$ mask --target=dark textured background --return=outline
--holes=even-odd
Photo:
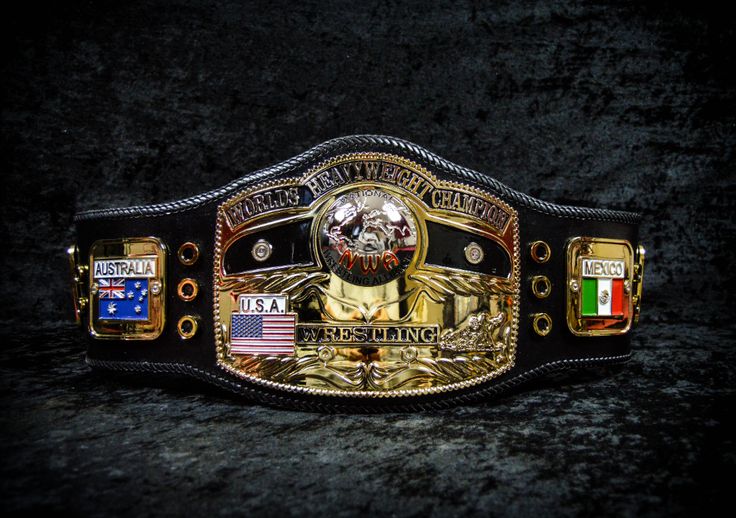
[[[734,482],[734,290],[734,221],[736,122],[736,36],[731,15],[698,5],[593,3],[353,3],[302,1],[297,3],[177,2],[59,2],[56,7],[25,1],[23,13],[4,13],[2,79],[2,288],[0,510],[66,510],[76,514],[394,514],[618,514],[670,515],[712,509]],[[91,373],[84,363],[80,333],[65,321],[69,311],[63,248],[73,241],[72,216],[75,210],[165,201],[204,191],[333,137],[355,133],[382,133],[409,139],[453,161],[487,173],[517,189],[550,201],[642,211],[642,241],[649,248],[642,322],[634,337],[635,358],[620,370],[563,377],[539,383],[490,403],[428,413],[363,416],[310,414],[266,408],[193,384],[119,379]]]

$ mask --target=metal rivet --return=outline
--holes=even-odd
[[[533,260],[538,263],[546,263],[550,258],[551,254],[551,250],[549,246],[546,242],[542,241],[535,241],[530,244],[530,253]]]
[[[193,337],[197,333],[199,317],[192,315],[183,315],[179,320],[177,324],[177,330],[179,335],[182,339],[187,340]]]
[[[401,349],[401,359],[406,362],[411,362],[415,360],[418,356],[418,352],[416,347],[412,346],[407,346]]]
[[[331,360],[335,357],[335,351],[333,347],[329,346],[320,346],[317,350],[317,354],[320,360],[324,362],[327,362]]]
[[[196,279],[186,278],[180,281],[177,288],[177,292],[180,299],[187,302],[194,300],[197,297],[199,288]]]
[[[577,280],[571,280],[569,284],[570,289],[573,293],[577,293],[578,292],[580,288],[579,284]]]
[[[532,291],[534,295],[538,298],[542,299],[548,297],[551,291],[552,286],[550,281],[545,275],[539,275],[532,277],[531,282]]]
[[[264,239],[260,239],[252,246],[252,255],[255,260],[259,262],[263,262],[270,258],[272,254],[273,248],[269,242]]]
[[[531,314],[532,318],[532,323],[534,331],[540,336],[544,336],[548,335],[551,330],[552,326],[552,321],[548,314],[544,313]]]
[[[464,252],[466,260],[471,264],[476,265],[482,262],[484,258],[484,252],[482,248],[479,244],[475,242],[471,242],[464,248]]]
[[[178,259],[183,265],[190,266],[196,263],[199,257],[199,247],[195,243],[191,242],[185,242],[179,247],[178,252]]]
[[[151,293],[155,296],[159,295],[161,293],[162,287],[161,283],[155,280],[150,283],[149,289]]]

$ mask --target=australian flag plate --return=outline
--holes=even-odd
[[[126,278],[99,279],[99,312],[100,318],[110,320],[140,320],[147,321],[149,317],[148,279]]]
[[[90,333],[97,338],[124,339],[155,339],[163,332],[165,294],[164,289],[166,248],[159,239],[152,237],[141,237],[112,240],[100,240],[92,244],[90,251],[90,281],[89,292],[91,296]]]

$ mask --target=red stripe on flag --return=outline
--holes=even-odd
[[[241,347],[239,348],[232,348],[231,351],[232,354],[268,354],[275,353],[290,354],[294,354],[294,347],[285,347],[275,348],[271,347],[267,348],[251,347]]]
[[[612,315],[623,315],[623,287],[624,279],[612,279],[612,289],[611,312]]]
[[[264,347],[250,346],[248,347],[232,347],[231,352],[235,354],[262,353],[277,352],[294,353],[294,347]]]
[[[232,337],[230,349],[232,354],[244,355],[270,355],[274,356],[287,355],[293,355],[295,351],[294,345],[295,337],[295,315],[264,315],[260,318],[262,323],[261,336],[253,337]]]
[[[291,348],[234,348],[231,350],[231,354],[242,355],[293,355],[295,349]]]

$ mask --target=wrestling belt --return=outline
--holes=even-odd
[[[625,362],[630,356],[630,329],[638,321],[645,249],[638,245],[639,215],[627,212],[556,205],[516,192],[490,177],[454,164],[408,142],[383,136],[352,136],[329,141],[278,165],[246,175],[221,188],[180,201],[155,205],[82,212],[76,216],[78,242],[69,249],[77,321],[86,329],[89,366],[106,370],[191,376],[263,402],[317,409],[424,408],[482,399],[554,369]]]

